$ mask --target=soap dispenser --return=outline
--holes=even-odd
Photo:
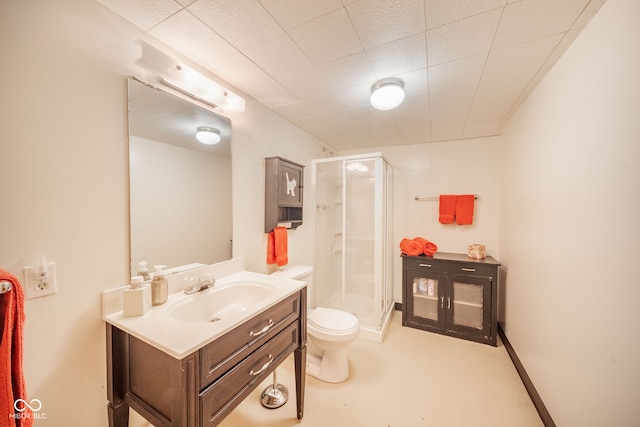
[[[147,261],[140,261],[138,264],[138,269],[137,274],[138,276],[142,276],[144,281],[146,281],[150,279],[150,278],[147,266]]]
[[[151,282],[152,301],[152,305],[160,305],[166,302],[168,298],[168,281],[164,276],[162,271],[167,265],[155,265],[154,268],[153,278]]]
[[[130,288],[123,290],[123,313],[124,317],[140,316],[145,314],[151,307],[151,290],[149,284],[144,282],[143,276],[134,276],[131,280]]]

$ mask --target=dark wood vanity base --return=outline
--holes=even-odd
[[[108,323],[106,331],[107,347],[107,391],[109,427],[128,427],[129,407],[133,409],[155,426],[187,427],[206,426],[216,426],[235,408],[293,352],[295,365],[297,418],[303,419],[306,360],[306,287],[282,301],[260,313],[198,350],[182,359],[177,359]]]

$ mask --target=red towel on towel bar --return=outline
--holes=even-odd
[[[442,224],[449,224],[454,223],[455,214],[456,208],[456,195],[440,195],[439,200],[439,222]]]
[[[402,252],[410,256],[417,256],[423,254],[423,245],[413,239],[403,238],[400,243],[400,248]]]
[[[455,201],[455,213],[456,223],[459,225],[469,225],[473,223],[474,205],[475,195],[471,194],[472,195],[462,195],[456,196]]]
[[[278,266],[282,266],[288,264],[288,252],[287,229],[284,227],[276,227],[269,233],[267,251],[267,264],[277,264]]]
[[[34,419],[32,409],[25,403],[31,403],[27,398],[25,381],[22,368],[23,352],[23,327],[25,318],[24,311],[24,295],[22,287],[17,278],[7,271],[0,269],[0,281],[9,281],[12,285],[12,289],[8,292],[0,295],[0,362],[1,366],[0,371],[0,414],[3,418],[0,425],[14,427],[33,427]]]

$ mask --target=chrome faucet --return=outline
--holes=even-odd
[[[204,281],[201,277],[185,279],[190,283],[185,287],[184,292],[186,294],[191,294],[199,292],[209,288],[213,288],[215,285],[215,279],[209,273]]]

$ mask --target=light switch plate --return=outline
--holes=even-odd
[[[55,263],[50,261],[47,265],[47,277],[43,278],[38,278],[33,267],[29,266],[24,267],[24,275],[25,280],[24,285],[26,293],[26,299],[31,299],[45,296],[53,294],[57,292],[57,286],[55,270]]]

